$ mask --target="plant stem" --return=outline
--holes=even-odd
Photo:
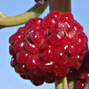
[[[35,7],[33,7],[24,13],[16,16],[7,16],[1,12],[0,13],[0,28],[6,27],[15,26],[23,24],[29,20],[31,18],[35,18],[39,16],[39,15],[43,13],[43,12],[46,8],[48,5],[48,3],[47,3],[43,5],[37,4],[33,6]]]
[[[71,12],[71,0],[49,0],[49,3],[50,11],[58,11],[62,13],[67,12]]]
[[[76,89],[75,83],[76,85],[76,80],[74,72],[69,74],[61,80],[56,80],[55,85],[55,89]]]
[[[68,89],[68,87],[67,78],[65,77],[61,80],[57,80],[55,84],[55,89]]]
[[[68,89],[76,89],[76,81],[77,81],[75,76],[75,72],[73,72],[67,75],[68,86]]]

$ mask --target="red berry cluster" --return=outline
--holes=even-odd
[[[78,80],[77,79],[77,84],[76,85],[77,89],[84,89],[84,88],[89,81],[89,50],[88,53],[84,58],[84,61],[82,65],[76,73],[77,73],[76,76]]]
[[[25,26],[18,29],[16,33],[11,36],[9,40],[10,46],[10,54],[13,56],[11,62],[12,67],[14,67],[16,72],[19,73],[22,78],[31,80],[32,83],[36,85],[40,85],[44,83],[45,82],[49,83],[53,83],[56,79],[61,79],[67,75],[70,71],[73,71],[73,69],[78,69],[81,65],[84,57],[87,51],[87,38],[85,34],[83,32],[83,27],[75,20],[74,19],[72,14],[71,13],[67,13],[61,14],[58,12],[55,11],[50,13],[43,19],[39,18],[34,19],[30,19],[25,25]]]

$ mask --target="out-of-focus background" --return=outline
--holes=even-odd
[[[4,28],[0,30],[0,89],[55,89],[54,84],[49,84],[45,83],[41,86],[39,86],[37,87],[32,84],[29,80],[25,80],[20,77],[14,70],[10,65],[11,55],[10,57],[9,50],[9,45],[8,40],[11,35],[14,34],[19,27],[23,26],[25,25],[19,25],[21,26],[10,27]],[[13,16],[18,15],[26,11],[30,8],[35,4],[34,0],[0,0],[0,11],[1,11],[8,16]],[[84,27],[84,31],[88,37],[89,39],[89,0],[72,0],[72,12],[74,16],[75,19]],[[45,11],[40,17],[42,17],[42,18],[46,16],[49,11],[49,6]]]

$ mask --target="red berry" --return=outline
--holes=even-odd
[[[38,52],[40,50],[33,44],[34,43],[30,41],[30,43],[27,39],[24,44],[24,49],[28,52],[34,54]]]
[[[54,65],[53,70],[53,72],[57,75],[62,77],[68,74],[69,70],[66,66],[60,66]]]
[[[44,82],[45,81],[41,78],[33,78],[35,79],[31,80],[32,83],[37,86],[42,85]]]
[[[28,79],[27,74],[20,74],[20,76],[24,79]]]
[[[53,71],[49,71],[46,75],[45,80],[46,83],[51,83],[55,82],[56,79],[54,78],[56,78],[54,72]]]
[[[22,74],[26,73],[26,69],[25,65],[20,66],[22,65],[15,65],[15,71],[20,74]]]
[[[84,61],[84,57],[86,54],[88,49],[87,44],[87,38],[85,34],[83,32],[83,27],[76,21],[71,13],[66,13],[62,14],[56,11],[52,12],[51,12],[43,19],[39,18],[31,19],[26,23],[24,27],[20,27],[15,34],[12,35],[9,40],[10,45],[9,47],[9,51],[12,56],[11,65],[14,69],[15,67],[15,71],[20,74],[21,77],[25,79],[31,80],[32,83],[38,86],[39,85],[43,84],[44,82],[51,83],[55,82],[56,78],[57,79],[61,80],[63,78],[71,72],[75,70],[78,70],[82,65]],[[83,79],[82,75],[85,79],[89,71],[87,71],[78,78]],[[37,2],[40,2],[41,4],[45,1],[41,0],[37,0]],[[84,83],[86,86],[88,79],[86,79],[86,83]],[[87,64],[86,66],[88,70],[89,65]],[[88,76],[87,78],[89,78]]]
[[[13,46],[11,44],[9,47],[9,53],[14,56],[15,54],[14,49],[13,51]]]
[[[38,66],[39,69],[45,72],[49,71],[52,67],[53,66],[53,62],[52,61],[48,63],[44,62],[39,63]]]
[[[19,39],[23,38],[23,35],[19,34],[20,33],[16,33],[12,35],[9,39],[9,43],[12,44]]]
[[[64,35],[59,31],[60,32],[57,31],[55,32],[51,35],[48,37],[49,42],[54,46],[59,46],[59,45],[64,43],[65,39]]]
[[[30,54],[25,51],[20,51],[22,52],[18,52],[16,55],[16,59],[17,63],[24,65],[25,65],[27,60],[28,60],[29,56],[29,55]]]
[[[84,58],[84,60],[81,66],[75,73],[78,73],[76,75],[77,81],[76,85],[77,89],[84,89],[87,84],[89,80],[89,50],[88,52]]]
[[[12,57],[11,59],[11,63],[10,63],[12,67],[15,67],[16,63],[17,65],[15,57]]]
[[[76,88],[79,89],[84,89],[84,85],[85,86],[83,82],[78,81],[76,85]]]
[[[26,65],[27,69],[32,70],[36,69],[37,65],[38,62],[39,64],[39,59],[37,55],[32,55],[30,56],[29,57],[27,61],[26,60]]]
[[[61,15],[59,12],[55,11],[53,12],[48,13],[48,15],[46,16],[57,18],[55,19],[59,19]]]
[[[25,27],[20,27],[17,31],[17,33],[24,35],[25,29]]]
[[[16,41],[13,46],[14,52],[17,53],[21,51],[23,51],[24,41],[24,39],[20,39]]]
[[[65,56],[67,55],[59,51],[58,54],[56,50],[56,52],[56,56],[57,56],[54,60],[55,63],[59,66],[64,66],[62,65],[66,66],[67,60],[69,60],[67,56]]]
[[[68,12],[67,13],[61,14],[60,21],[63,22],[70,22],[70,23],[74,21],[74,18],[72,14]]]
[[[41,55],[41,57],[43,60],[48,62],[49,60],[49,62],[54,60],[54,55],[55,57],[54,53],[54,50],[51,48],[49,48],[45,50]]]

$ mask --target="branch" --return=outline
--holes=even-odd
[[[43,4],[45,5],[37,4],[36,4],[30,9],[24,13],[16,16],[7,16],[1,12],[0,13],[0,28],[7,27],[15,26],[20,25],[26,23],[29,19],[38,17],[39,16],[42,14],[48,5],[48,3]]]
[[[50,11],[58,11],[62,13],[69,12],[71,12],[71,0],[49,0],[49,5]]]

